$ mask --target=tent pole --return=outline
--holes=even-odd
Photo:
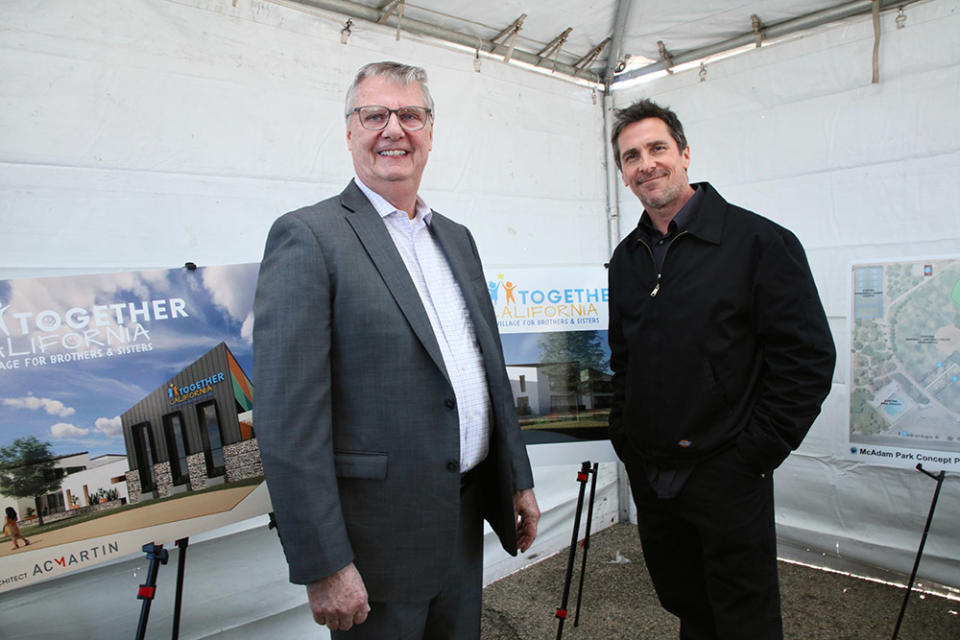
[[[607,256],[609,257],[618,243],[620,238],[618,186],[618,173],[613,155],[612,147],[609,142],[612,128],[613,108],[613,97],[609,91],[605,91],[602,98],[603,126],[604,167],[606,179],[606,203],[608,246]]]

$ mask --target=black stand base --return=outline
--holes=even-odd
[[[150,561],[146,583],[139,585],[137,598],[143,600],[136,638],[140,640],[144,639],[150,610],[156,591],[156,581],[159,565],[167,563],[169,556],[168,551],[164,549],[162,544],[148,543],[141,548]]]
[[[557,640],[561,640],[564,623],[568,615],[567,608],[574,566],[579,531],[587,478],[593,473],[590,493],[585,536],[581,545],[584,550],[581,568],[574,626],[578,626],[585,572],[595,494],[598,463],[591,465],[590,461],[584,461],[577,475],[577,481],[580,485],[569,554],[565,578],[561,605],[556,611],[555,616],[558,620]]]
[[[891,640],[897,640],[902,621],[908,604],[909,599],[916,576],[938,499],[945,476],[945,471],[941,470],[938,474],[935,475],[923,469],[922,464],[918,463],[916,469],[926,475],[938,482],[934,493],[921,539],[902,605]]]
[[[172,635],[172,640],[178,640],[181,612],[182,595],[184,575],[186,551],[188,546],[189,538],[182,538],[175,541],[178,548],[178,568],[173,622]]]
[[[137,632],[136,640],[142,640],[145,636],[151,605],[156,593],[156,583],[159,566],[168,562],[169,558],[169,551],[164,549],[162,544],[148,543],[141,548],[150,561],[146,582],[139,586],[137,598],[143,600]],[[188,538],[183,538],[175,541],[179,551],[178,566],[172,633],[173,640],[178,640],[179,634],[182,594],[186,551],[188,544]]]

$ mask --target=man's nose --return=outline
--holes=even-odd
[[[656,164],[653,160],[652,154],[647,154],[645,153],[640,156],[639,166],[640,170],[643,174],[647,174],[651,172],[656,168]]]
[[[405,131],[401,125],[399,119],[399,114],[394,112],[392,113],[388,113],[388,120],[386,125],[383,130],[383,134],[389,137],[398,137],[403,135]]]

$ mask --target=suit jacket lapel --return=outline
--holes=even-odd
[[[341,203],[347,210],[346,220],[351,225],[413,331],[442,372],[448,379],[441,352],[428,317],[423,307],[419,294],[395,245],[380,216],[360,189],[352,181],[341,194]]]
[[[471,315],[475,333],[484,351],[492,347],[493,336],[483,313],[483,305],[489,304],[487,300],[478,298],[476,288],[472,285],[468,261],[472,262],[475,258],[472,247],[466,240],[466,235],[459,226],[451,224],[449,220],[434,212],[431,226],[431,230],[442,249],[452,270]]]

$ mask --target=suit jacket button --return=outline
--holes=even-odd
[[[455,460],[449,460],[446,464],[447,470],[452,472],[459,471],[459,462]]]
[[[454,409],[456,405],[455,401],[452,399],[449,399],[445,400],[445,406],[449,409]]]

